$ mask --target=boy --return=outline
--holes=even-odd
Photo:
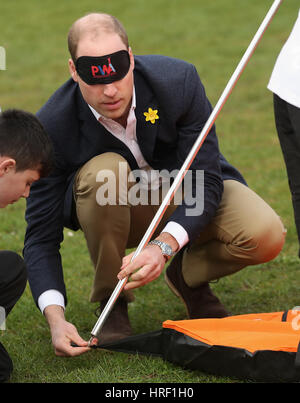
[[[51,169],[53,155],[52,146],[42,126],[34,115],[20,110],[15,110],[11,109],[0,113],[0,209],[17,201],[22,197],[28,197],[32,183],[49,174]],[[0,318],[0,326],[15,304],[21,296],[25,288],[27,280],[26,268],[23,259],[16,252],[2,250],[0,253],[0,305],[2,314]],[[13,366],[11,359],[3,345],[0,342],[0,381],[3,382],[7,380],[12,372]]]

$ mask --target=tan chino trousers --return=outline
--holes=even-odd
[[[134,184],[123,180],[119,181],[119,172],[120,163],[125,164],[129,175],[130,169],[126,161],[120,155],[113,153],[106,153],[95,157],[89,161],[78,171],[74,185],[74,195],[78,220],[86,239],[88,248],[95,270],[94,282],[90,298],[91,302],[96,302],[109,297],[117,284],[117,277],[126,249],[137,247],[150,224],[160,205],[130,205],[124,196]],[[254,192],[243,184],[233,180],[225,180],[224,185],[224,190],[221,202],[215,216],[196,241],[184,251],[182,268],[185,281],[191,287],[195,287],[204,282],[211,281],[236,272],[249,265],[254,265],[268,261],[276,257],[281,250],[284,243],[286,231],[280,219],[271,207]],[[104,205],[99,205],[99,188],[107,183],[99,173],[108,173],[114,179],[116,192],[111,202]],[[177,206],[171,203],[164,215],[154,235],[159,234],[164,227],[166,221]],[[129,301],[133,301],[133,292],[124,291],[124,297]]]

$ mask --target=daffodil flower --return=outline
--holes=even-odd
[[[159,117],[157,113],[158,113],[158,110],[152,110],[152,108],[148,108],[148,112],[144,112],[144,114],[146,117],[146,122],[149,121],[153,124],[155,123],[155,120],[159,119]]]

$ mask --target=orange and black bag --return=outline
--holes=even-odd
[[[281,312],[241,315],[218,319],[202,319],[175,321],[168,320],[163,323],[162,329],[152,332],[126,338],[117,342],[99,346],[106,349],[131,353],[149,354],[159,356],[168,361],[186,368],[213,374],[257,381],[274,382],[295,382],[300,381],[300,311],[293,310]]]

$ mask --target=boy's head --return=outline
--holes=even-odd
[[[0,209],[16,201],[21,197],[28,197],[31,184],[36,181],[41,177],[47,176],[51,171],[53,163],[53,150],[51,142],[38,119],[33,114],[23,111],[14,109],[10,109],[0,113]]]

